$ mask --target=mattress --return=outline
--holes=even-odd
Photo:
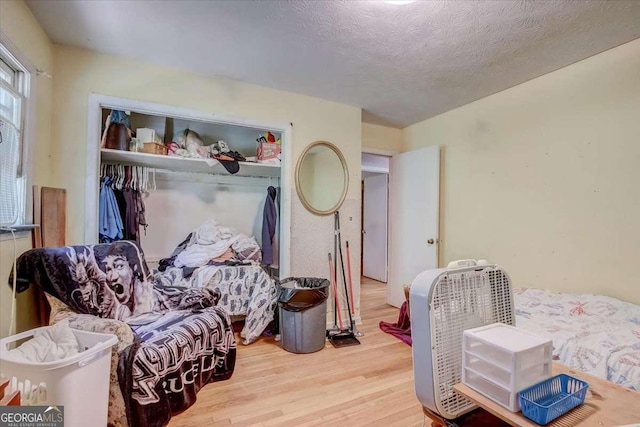
[[[189,277],[183,277],[183,268],[169,267],[163,272],[154,272],[154,282],[166,285],[193,287],[206,287],[220,293],[221,296],[217,306],[222,307],[231,316],[244,316],[245,320],[241,335],[243,344],[249,344],[255,341],[263,332],[267,326],[274,318],[275,309],[277,304],[277,290],[275,282],[260,265],[253,263],[241,265],[231,265],[205,266],[195,269]]]
[[[598,376],[613,382],[640,391],[640,306],[609,297],[589,294],[572,294],[558,293],[539,289],[521,288],[514,290],[514,301],[516,313],[516,326],[553,340],[553,358],[563,364]]]

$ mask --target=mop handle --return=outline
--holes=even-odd
[[[340,231],[339,211],[336,211],[335,214],[337,234],[338,251],[340,259],[341,265],[342,278],[344,287],[344,291],[346,300],[346,308],[349,320],[348,327],[351,330],[353,323],[352,315],[350,309],[350,301],[347,281],[345,268],[344,263],[342,247]],[[336,284],[337,282],[337,276],[336,278]],[[337,265],[337,258],[336,263]]]
[[[355,314],[354,305],[354,296],[352,284],[352,277],[351,260],[349,243],[350,242],[346,241],[346,251],[347,259],[348,277],[349,284],[350,300],[350,304],[351,314],[353,315]]]
[[[337,288],[336,277],[334,272],[332,258],[330,253],[328,254],[332,288],[333,290],[337,313],[339,321],[339,327],[342,331],[343,325],[342,317],[341,313],[339,300],[337,292]]]

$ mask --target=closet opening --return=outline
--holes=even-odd
[[[289,274],[289,222],[290,212],[289,183],[281,177],[288,176],[291,126],[281,126],[139,101],[92,95],[90,100],[87,153],[87,184],[85,240],[88,244],[123,239],[135,240],[140,244],[150,268],[157,268],[161,260],[168,258],[191,233],[203,226],[209,227],[214,220],[221,230],[231,230],[256,242],[263,256],[263,264],[272,277],[279,278]],[[109,204],[105,203],[107,196],[112,202],[111,215],[118,213],[121,219],[120,230],[105,233],[103,219]],[[122,120],[123,126],[109,125]]]

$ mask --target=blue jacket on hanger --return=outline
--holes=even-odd
[[[112,241],[123,239],[123,224],[116,198],[112,188],[110,186],[111,182],[111,178],[107,177],[103,179],[100,191],[99,200],[99,234],[102,236],[107,238]]]

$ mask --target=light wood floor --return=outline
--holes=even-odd
[[[329,344],[320,352],[309,354],[292,354],[281,349],[273,339],[264,339],[248,346],[239,345],[235,372],[230,380],[207,385],[199,392],[197,402],[188,410],[172,419],[170,426],[314,426],[421,426],[423,417],[421,407],[414,394],[411,353],[410,347],[380,330],[377,323],[381,320],[396,322],[398,310],[386,304],[386,285],[364,278],[362,284],[362,324],[360,328],[366,335],[360,339],[361,345],[335,349]]]

